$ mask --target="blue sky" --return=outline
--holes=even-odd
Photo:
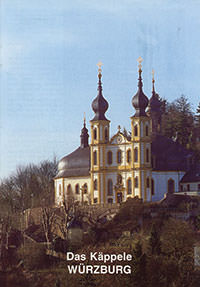
[[[144,91],[147,96],[151,97],[151,70],[155,69],[156,89],[160,96],[172,101],[183,94],[187,96],[195,112],[200,99],[199,95],[200,87],[200,39],[199,35],[200,27],[200,1],[143,0],[103,0],[99,1],[93,0],[36,0],[32,1],[22,0],[5,0],[0,2],[1,23],[0,40],[0,108],[0,178],[10,175],[18,165],[39,162],[46,159],[52,159],[55,154],[59,158],[74,150],[79,144],[84,112],[86,113],[87,125],[89,129],[89,120],[94,116],[90,105],[97,93],[97,63],[100,59],[103,63],[103,92],[110,105],[106,116],[111,120],[111,134],[116,133],[118,124],[130,130],[130,117],[134,112],[131,102],[132,96],[137,92],[137,57],[142,56],[143,60],[143,73]]]

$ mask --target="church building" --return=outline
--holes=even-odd
[[[135,110],[134,114],[130,117],[131,131],[130,135],[122,132],[119,126],[117,133],[111,137],[110,132],[110,121],[106,116],[106,112],[109,106],[103,95],[102,88],[102,75],[101,64],[99,64],[98,77],[98,93],[92,104],[94,115],[90,122],[91,134],[90,145],[88,141],[89,136],[85,120],[84,121],[80,137],[80,146],[74,151],[60,160],[58,167],[58,173],[54,179],[55,185],[55,205],[60,206],[71,196],[80,203],[98,204],[115,203],[120,203],[127,200],[127,198],[137,196],[145,201],[157,201],[162,199],[166,193],[178,192],[181,180],[187,171],[190,170],[193,163],[194,157],[193,153],[176,142],[166,137],[161,134],[161,124],[162,106],[158,95],[155,91],[154,82],[154,75],[152,82],[152,95],[150,101],[143,92],[141,56],[138,58],[139,66],[138,91],[132,99],[132,104]]]

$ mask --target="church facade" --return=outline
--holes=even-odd
[[[172,140],[165,137],[161,134],[161,117],[162,113],[161,102],[154,89],[154,77],[152,81],[153,87],[152,92],[152,96],[149,101],[143,91],[141,58],[139,58],[139,69],[138,90],[136,94],[132,99],[132,104],[135,110],[134,115],[130,118],[131,130],[130,134],[124,133],[118,128],[117,132],[114,136],[110,137],[110,120],[107,119],[105,114],[109,106],[106,100],[103,96],[101,79],[102,75],[101,66],[99,66],[98,77],[98,92],[97,96],[92,103],[92,108],[94,112],[94,118],[90,121],[91,135],[90,145],[88,141],[89,136],[85,121],[81,133],[81,144],[75,151],[61,159],[58,166],[58,173],[54,179],[55,185],[55,206],[61,206],[71,195],[77,201],[81,203],[97,204],[118,203],[125,201],[130,197],[137,196],[145,201],[156,201],[162,199],[167,192],[178,192],[180,182],[185,173],[190,169],[193,162],[193,153]]]

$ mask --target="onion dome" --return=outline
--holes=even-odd
[[[138,68],[139,66],[139,71],[138,86],[138,90],[136,94],[132,99],[132,104],[136,111],[135,115],[133,116],[138,117],[143,116],[147,116],[145,111],[148,105],[148,99],[144,93],[143,94],[142,85],[143,87],[141,74],[142,72],[142,68],[141,70],[142,64],[141,66],[142,59],[140,56],[138,60],[139,63]]]
[[[102,84],[101,79],[102,77],[101,70],[102,72],[101,67],[102,63],[99,63],[98,66],[99,66],[98,73],[99,82],[98,83],[98,93],[97,97],[93,100],[92,104],[92,108],[95,114],[95,116],[92,120],[92,121],[105,120],[109,120],[105,117],[105,113],[107,110],[109,105],[105,98],[103,97],[102,92]]]
[[[162,104],[161,103],[159,99],[159,95],[155,92],[155,84],[154,86],[155,82],[154,75],[154,70],[152,70],[152,76],[153,74],[152,81],[152,96],[149,101],[149,109],[150,113],[153,112],[160,112],[160,108]]]
[[[83,128],[82,128],[80,137],[81,139],[81,148],[89,147],[88,146],[88,137],[89,139],[88,129],[86,128],[86,124],[85,115],[84,118],[84,123]]]

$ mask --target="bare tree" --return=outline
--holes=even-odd
[[[63,202],[63,206],[61,210],[61,215],[57,222],[57,224],[62,235],[65,240],[69,239],[68,238],[68,232],[70,224],[75,217],[76,210],[75,203],[73,196],[68,196],[68,200],[66,200]]]
[[[1,218],[0,221],[0,259],[2,270],[6,270],[8,263],[8,253],[9,243],[8,238],[9,240],[9,234],[11,230],[11,219],[8,215],[6,218]]]
[[[52,243],[54,228],[55,230],[55,210],[54,210],[51,208],[47,207],[43,207],[42,210],[42,224],[46,239],[48,249],[49,248],[51,241]]]
[[[53,202],[54,189],[53,178],[56,174],[57,166],[57,162],[55,157],[53,161],[46,160],[37,165],[34,164],[30,164],[26,166],[19,166],[16,171],[9,177],[3,180],[0,185],[0,202],[2,206],[7,205],[12,212],[17,210],[22,211],[25,209],[36,206],[40,206],[42,198],[45,198],[45,202],[49,205]]]

